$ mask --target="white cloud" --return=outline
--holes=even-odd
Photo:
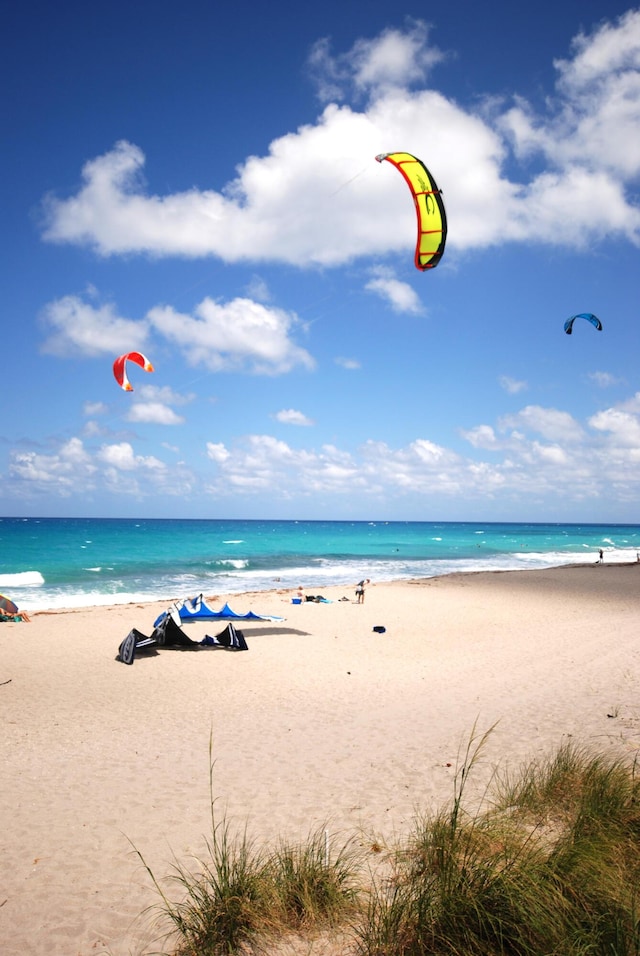
[[[486,425],[479,425],[472,429],[468,430],[460,430],[460,435],[475,448],[484,449],[488,450],[500,447],[500,443],[492,426]]]
[[[63,497],[70,493],[71,489],[84,483],[89,484],[96,470],[80,439],[73,438],[62,445],[57,453],[48,455],[35,452],[18,452],[13,455],[9,474],[14,478],[47,485],[56,485]]]
[[[108,406],[102,402],[91,402],[87,401],[83,403],[83,412],[87,417],[105,415],[108,411]]]
[[[605,388],[622,383],[620,379],[610,373],[601,371],[595,371],[597,372],[590,373],[588,377],[591,380],[600,387]]]
[[[145,423],[165,425],[174,425],[183,424],[185,420],[184,417],[180,416],[169,407],[161,402],[134,402],[125,417],[128,422],[135,423]]]
[[[180,313],[169,306],[154,306],[140,322],[121,318],[112,303],[96,307],[74,295],[48,303],[41,317],[46,327],[54,326],[55,331],[44,343],[43,350],[63,357],[79,354],[90,356],[108,354],[115,357],[119,352],[141,347],[152,332],[162,336],[181,352],[190,365],[203,365],[212,371],[242,369],[259,374],[282,374],[298,366],[312,369],[315,364],[310,354],[294,342],[292,336],[295,330],[305,327],[294,313],[241,297],[222,304],[207,297],[195,307],[193,315]],[[169,405],[189,401],[191,397],[177,396],[156,386],[135,385],[136,396]],[[145,414],[140,410],[132,412],[135,417]],[[138,421],[151,419],[133,417]]]
[[[499,383],[503,389],[510,394],[516,394],[528,388],[527,382],[525,381],[514,379],[506,375],[500,376]]]
[[[400,313],[420,314],[424,312],[424,308],[415,290],[407,283],[397,279],[392,270],[385,267],[380,266],[372,269],[371,272],[374,277],[366,283],[365,288],[369,291],[374,292],[390,304],[393,310]]]
[[[111,355],[115,356],[126,351],[139,350],[145,346],[148,336],[148,327],[146,323],[120,317],[111,302],[95,307],[78,296],[69,295],[47,304],[40,315],[41,322],[49,333],[41,347],[42,352],[64,357],[79,353],[89,356]]]
[[[213,461],[219,464],[222,464],[231,457],[231,453],[226,448],[223,443],[218,443],[206,442],[206,448],[207,456]]]
[[[442,55],[429,44],[427,27],[411,22],[404,31],[388,30],[373,39],[360,39],[346,56],[331,57],[326,40],[314,49],[314,64],[333,100],[339,100],[346,86],[369,95],[361,109],[332,101],[315,121],[273,140],[265,156],[251,156],[239,165],[236,179],[220,186],[161,196],[148,193],[141,177],[146,158],[137,145],[123,141],[85,165],[81,190],[67,199],[47,198],[44,239],[88,245],[104,256],[135,252],[161,256],[215,256],[230,263],[241,260],[285,262],[299,266],[343,264],[360,256],[375,257],[412,250],[415,243],[415,213],[405,184],[395,170],[378,168],[373,157],[400,144],[426,161],[443,191],[449,222],[448,253],[518,241],[536,241],[584,248],[616,236],[640,243],[640,212],[633,186],[640,170],[640,11],[631,11],[615,23],[602,24],[591,36],[578,36],[568,59],[557,61],[558,86],[540,114],[520,98],[507,107],[479,102],[468,109],[425,85],[425,76]],[[530,172],[529,157],[537,158],[536,172]]]
[[[261,277],[257,275],[253,275],[247,285],[246,291],[249,298],[265,303],[271,301],[271,294],[268,286],[265,280]]]
[[[165,425],[174,425],[183,424],[185,419],[174,411],[170,406],[175,405],[181,406],[193,401],[194,395],[184,395],[176,392],[168,386],[143,385],[135,390],[135,396],[130,408],[125,416],[126,420],[133,423],[147,423]]]
[[[284,424],[300,426],[310,426],[314,424],[313,420],[309,418],[300,411],[292,409],[282,409],[275,414],[275,419],[281,423]]]
[[[428,45],[428,26],[423,22],[409,20],[406,31],[389,28],[373,39],[359,39],[347,53],[335,56],[331,53],[329,40],[325,37],[313,46],[309,59],[309,66],[316,82],[320,99],[326,102],[332,99],[341,100],[353,89],[358,93],[383,90],[390,87],[405,87],[423,81],[433,66],[443,59],[443,54],[436,47]]]
[[[590,418],[589,423],[596,430],[609,433],[618,446],[636,449],[640,456],[640,420],[637,415],[632,414],[619,408],[612,408],[600,412]]]
[[[361,364],[358,360],[350,358],[344,357],[336,357],[335,363],[340,366],[347,370],[357,370],[361,368]]]
[[[190,365],[203,365],[213,371],[241,369],[263,374],[282,374],[298,366],[313,368],[315,363],[309,353],[291,340],[290,333],[301,324],[294,314],[247,299],[239,298],[223,304],[206,297],[194,310],[194,315],[180,313],[168,306],[156,306],[149,311],[148,318],[154,329],[178,347]]]
[[[83,437],[88,438],[92,438],[99,437],[105,434],[106,430],[96,422],[92,420],[86,422],[82,432]]]
[[[569,457],[564,449],[557,444],[549,445],[543,445],[538,442],[533,442],[531,448],[532,454],[532,458],[539,459],[555,465],[566,465],[569,461]]]
[[[617,407],[624,411],[630,412],[635,415],[640,415],[640,391],[638,391],[629,399],[623,401],[618,404]]]
[[[399,447],[371,439],[353,450],[326,444],[319,447],[293,448],[286,442],[267,434],[245,436],[227,443],[208,440],[201,450],[202,473],[195,475],[180,461],[169,466],[156,457],[140,454],[131,441],[110,442],[94,447],[74,437],[50,453],[13,450],[3,488],[18,500],[43,494],[65,497],[105,492],[146,498],[161,494],[192,496],[195,500],[268,496],[268,500],[297,502],[334,496],[351,502],[355,493],[360,501],[383,502],[389,506],[408,497],[417,502],[441,499],[488,502],[499,495],[501,503],[547,501],[561,489],[566,507],[598,499],[607,506],[613,486],[619,501],[636,501],[640,492],[640,391],[619,405],[597,411],[583,425],[563,410],[529,406],[494,423],[482,423],[461,433],[470,447],[467,455],[421,435]]]
[[[121,471],[130,471],[142,469],[149,470],[163,470],[166,466],[154,456],[143,456],[135,455],[132,445],[127,441],[115,444],[102,446],[96,457],[101,461]]]
[[[569,413],[554,409],[531,405],[524,408],[519,413],[502,416],[499,420],[499,426],[502,431],[509,429],[521,429],[540,434],[545,438],[553,441],[574,442],[580,441],[583,437],[583,430]]]
[[[18,499],[28,499],[38,492],[53,493],[62,498],[69,498],[81,488],[86,495],[94,488],[97,468],[84,448],[82,441],[76,437],[61,445],[57,452],[50,454],[44,454],[32,451],[15,451],[11,454],[8,472],[10,485]]]

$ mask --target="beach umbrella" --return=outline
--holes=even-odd
[[[0,594],[0,613],[3,613],[11,615],[18,613],[18,606],[12,601],[4,595]]]

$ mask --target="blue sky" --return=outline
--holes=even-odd
[[[4,345],[0,434],[0,514],[33,515],[466,520],[637,521],[640,487],[640,327],[638,319],[640,220],[640,9],[613,2],[474,3],[454,0],[440,7],[343,0],[305,8],[289,3],[216,4],[197,1],[58,5],[28,1],[9,4],[3,31],[2,305]],[[417,225],[409,191],[397,171],[374,156],[397,150],[413,152],[427,164],[443,193],[449,228],[445,254],[437,268],[422,274],[412,265]],[[156,371],[129,368],[134,392],[119,390],[112,373],[113,359],[132,348],[145,352]],[[582,321],[566,337],[563,321],[576,311],[598,314],[603,332]]]

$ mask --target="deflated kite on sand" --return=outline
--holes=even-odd
[[[185,633],[176,618],[176,614],[172,611],[165,614],[158,626],[155,627],[151,636],[146,635],[135,628],[132,629],[120,645],[116,659],[126,664],[133,664],[137,651],[153,650],[158,647],[179,648],[197,650],[203,647],[223,648],[229,650],[236,651],[249,650],[243,632],[236,629],[231,621],[222,632],[215,636],[206,635],[201,641],[194,641]]]

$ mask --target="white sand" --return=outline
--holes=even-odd
[[[370,587],[363,606],[356,605],[353,589],[320,590],[332,603],[291,605],[292,591],[229,596],[234,610],[285,615],[285,623],[242,622],[249,652],[160,650],[127,666],[114,660],[119,643],[133,626],[151,634],[153,620],[166,605],[132,605],[33,615],[31,624],[0,624],[0,710],[2,714],[0,948],[4,956],[132,956],[153,950],[156,931],[142,911],[158,899],[133,847],[139,850],[159,878],[169,875],[173,860],[203,854],[204,838],[210,831],[209,740],[213,737],[215,813],[267,843],[280,836],[294,841],[327,824],[333,834],[359,833],[392,844],[408,832],[415,811],[441,808],[452,796],[456,760],[475,724],[481,733],[495,724],[468,796],[483,789],[496,763],[513,765],[550,752],[569,737],[595,748],[633,754],[640,745],[640,566],[603,564],[538,571],[470,574]],[[195,640],[224,626],[191,623],[185,628]],[[211,601],[218,608],[227,597],[221,594]],[[374,624],[386,626],[385,634],[373,633]]]

